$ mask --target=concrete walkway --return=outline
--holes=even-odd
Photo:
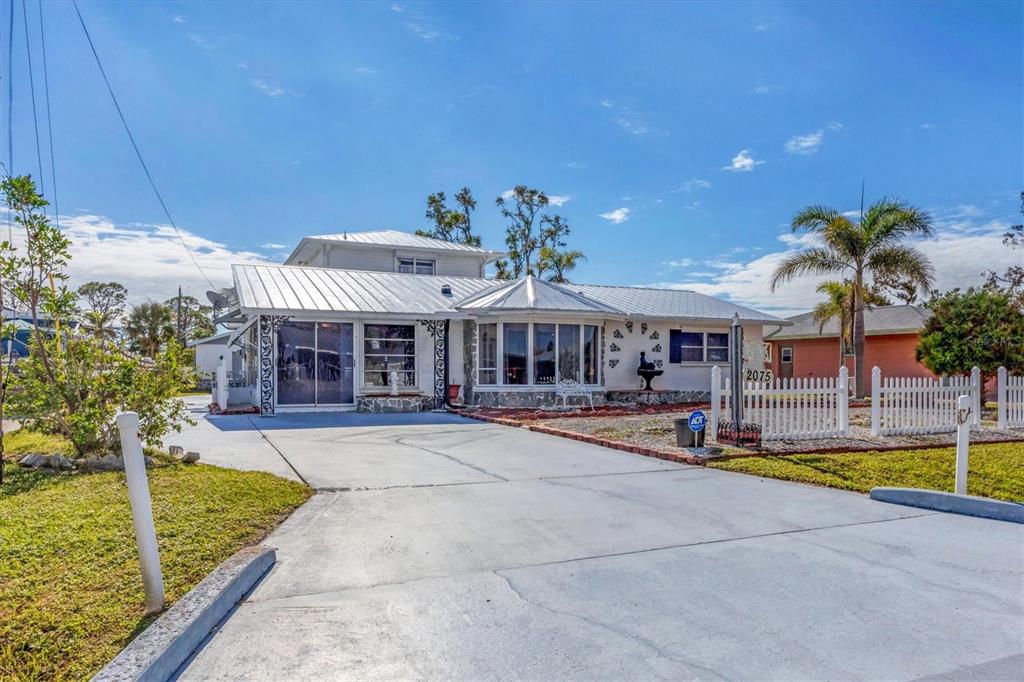
[[[197,447],[206,462],[299,476],[322,490],[266,540],[278,549],[279,564],[180,675],[189,680],[531,679],[1021,679],[1024,675],[1024,531],[1020,525],[930,512],[875,502],[865,496],[665,462],[520,430],[438,415],[380,417],[325,415],[211,418],[171,441]]]

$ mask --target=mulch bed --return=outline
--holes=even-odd
[[[666,405],[633,408],[609,407],[592,411],[588,409],[571,413],[539,410],[477,410],[461,412],[465,416],[484,421],[517,427],[653,457],[692,464],[704,464],[706,459],[676,446],[674,419],[685,418],[695,409],[709,410],[708,405]],[[955,445],[955,433],[890,436],[871,436],[870,431],[870,407],[851,405],[849,434],[845,437],[833,437],[809,440],[766,440],[759,449],[724,447],[722,456],[729,458],[774,455],[925,449]],[[998,430],[994,422],[983,417],[982,428],[971,432],[971,443],[1024,442],[1024,429]]]

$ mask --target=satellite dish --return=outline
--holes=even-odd
[[[206,293],[207,297],[210,301],[215,309],[229,306],[229,300],[227,296],[215,291],[207,291]]]

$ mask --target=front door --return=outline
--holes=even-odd
[[[793,377],[793,348],[790,346],[783,346],[780,351],[780,374],[781,378],[789,379]]]

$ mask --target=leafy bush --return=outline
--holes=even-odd
[[[46,353],[34,353],[19,362],[8,397],[8,411],[22,420],[24,426],[32,430],[63,435],[72,443],[78,456],[100,452],[120,452],[120,442],[114,419],[119,411],[136,411],[140,418],[140,437],[147,446],[158,447],[164,435],[172,430],[180,431],[182,423],[189,422],[185,405],[174,397],[191,382],[191,369],[181,363],[182,350],[173,340],[151,361],[129,356],[110,344],[91,336],[67,336],[58,351],[55,339],[41,341],[46,347]]]

